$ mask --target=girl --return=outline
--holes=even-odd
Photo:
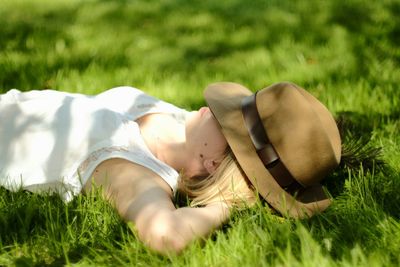
[[[13,89],[0,97],[0,184],[10,190],[25,189],[34,192],[56,192],[68,202],[74,195],[100,187],[105,198],[109,200],[125,220],[133,223],[140,239],[151,248],[162,253],[179,252],[196,238],[204,237],[228,219],[232,207],[252,206],[259,194],[275,209],[285,216],[298,217],[308,217],[327,208],[331,202],[318,182],[336,167],[340,160],[340,136],[332,115],[320,102],[304,90],[291,83],[277,83],[254,94],[243,86],[233,83],[216,83],[207,87],[204,93],[208,106],[189,112],[147,95],[140,90],[129,87],[118,87],[95,96],[91,96],[47,90],[22,93]],[[178,189],[192,198],[191,207],[175,208],[172,198]]]

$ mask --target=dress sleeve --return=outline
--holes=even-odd
[[[130,119],[134,120],[146,114],[152,113],[156,113],[160,112],[169,113],[179,116],[185,116],[187,112],[183,109],[177,107],[171,104],[151,96],[136,88],[126,86],[109,89],[106,91],[95,96],[94,99],[103,107],[128,116]]]
[[[147,112],[158,105],[158,103],[162,101],[154,97],[148,95],[139,89],[127,86],[123,86],[110,89],[106,91],[95,96],[95,100],[99,103],[105,108],[124,114],[128,114],[134,116],[139,113]]]

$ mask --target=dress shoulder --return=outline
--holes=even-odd
[[[115,87],[95,96],[95,100],[101,105],[106,108],[128,116],[134,121],[144,115],[152,113],[168,113],[172,114],[178,118],[185,117],[188,112],[183,109],[152,96],[151,96],[136,88],[127,86]]]

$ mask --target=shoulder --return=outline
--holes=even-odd
[[[112,158],[104,161],[97,166],[92,175],[92,179],[87,182],[84,187],[84,191],[87,193],[95,188],[101,189],[103,196],[113,202],[122,209],[132,201],[145,197],[151,202],[170,202],[172,205],[172,191],[169,185],[159,176],[151,170],[141,165],[119,158]]]
[[[145,110],[151,109],[157,107],[162,101],[136,88],[127,86],[123,86],[121,87],[116,87],[103,92],[99,94],[94,97],[96,101],[104,106],[120,112],[136,113]]]
[[[98,165],[93,174],[93,179],[85,185],[85,192],[91,191],[93,187],[99,187],[104,197],[114,205],[120,215],[127,221],[131,221],[136,223],[143,221],[145,226],[150,223],[149,218],[158,214],[169,213],[175,209],[172,199],[172,193],[170,187],[158,176],[150,170],[142,166],[123,159],[116,158],[105,161]]]
[[[115,87],[107,90],[101,93],[96,95],[95,98],[98,99],[113,97],[125,97],[123,96],[129,97],[133,97],[144,96],[151,97],[143,91],[137,88],[129,86],[118,86],[120,87]]]

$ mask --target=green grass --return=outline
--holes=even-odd
[[[12,193],[0,188],[0,265],[29,266],[59,265],[94,266],[132,265],[137,266],[398,266],[400,262],[400,34],[400,2],[395,0],[371,1],[354,0],[344,1],[263,1],[259,0],[247,1],[183,1],[164,0],[160,1],[2,0],[0,7],[0,89],[4,92],[12,88],[24,90],[50,88],[67,91],[94,94],[119,85],[132,85],[189,110],[203,105],[202,91],[208,83],[222,80],[239,82],[255,91],[274,82],[286,80],[299,84],[314,94],[345,122],[345,141],[364,139],[369,140],[369,147],[381,147],[385,167],[369,171],[360,168],[350,171],[341,169],[326,179],[325,183],[335,200],[332,206],[324,213],[307,220],[285,220],[273,214],[261,203],[250,209],[236,212],[228,223],[202,244],[196,242],[179,256],[162,257],[146,249],[109,205],[94,195],[78,197],[67,205],[55,196],[34,195],[27,192]]]

